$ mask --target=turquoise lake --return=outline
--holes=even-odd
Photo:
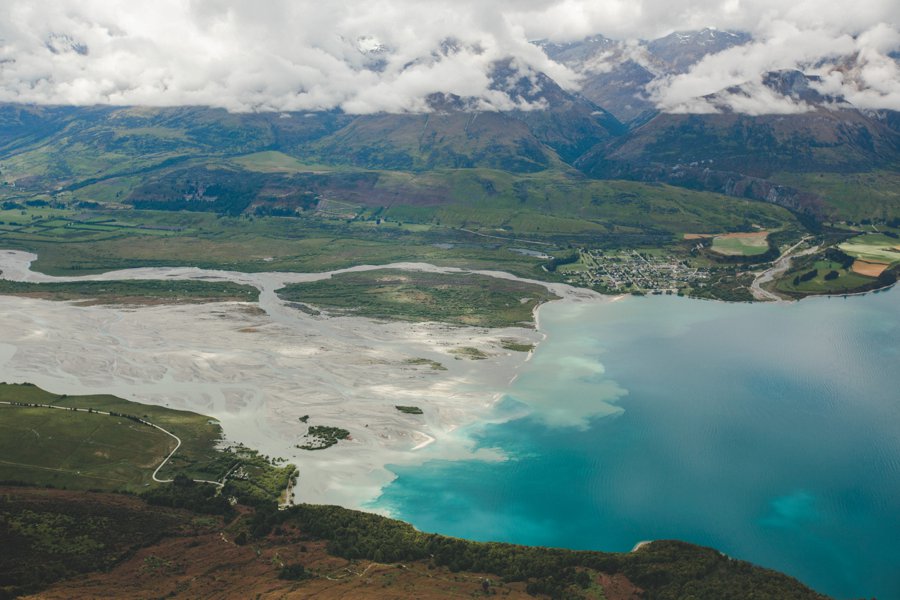
[[[500,462],[431,460],[423,466],[391,468],[399,476],[374,504],[424,530],[473,539],[610,551],[629,551],[638,541],[675,538],[718,548],[731,556],[783,571],[822,592],[838,597],[900,598],[900,287],[886,292],[850,298],[815,298],[791,304],[729,304],[668,297],[627,298],[608,303],[553,303],[541,308],[541,327],[548,335],[496,410],[500,423],[470,427],[465,431],[480,447],[500,449],[509,459]]]

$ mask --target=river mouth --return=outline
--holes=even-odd
[[[82,277],[52,277],[30,270],[35,254],[0,250],[0,270],[7,279],[32,282],[111,281],[145,279],[227,281],[254,286],[261,291],[258,304],[234,302],[189,305],[91,306],[1,295],[0,381],[32,383],[58,394],[112,394],[134,401],[190,410],[213,417],[221,423],[228,442],[240,442],[274,458],[282,458],[300,466],[300,480],[294,500],[359,508],[375,497],[394,476],[385,464],[420,464],[428,454],[454,460],[473,456],[470,440],[459,437],[460,428],[484,420],[529,354],[503,349],[504,340],[515,339],[536,345],[543,336],[533,329],[460,327],[437,323],[378,322],[358,317],[319,317],[291,307],[274,293],[285,284],[327,278],[333,273],[245,273],[185,268],[139,268]],[[349,429],[351,438],[323,451],[303,450],[308,424]],[[460,271],[404,262],[390,267],[413,270]],[[459,359],[460,349],[478,350],[483,360]],[[396,406],[416,406],[423,414],[402,413]],[[334,272],[386,267],[363,266]],[[488,273],[498,277],[513,277],[502,273]]]

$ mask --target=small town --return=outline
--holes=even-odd
[[[607,253],[600,250],[589,249],[580,251],[583,270],[573,271],[567,279],[569,282],[599,288],[605,291],[615,292],[676,293],[680,290],[701,285],[710,278],[710,269],[690,266],[686,260],[670,256],[656,256],[635,251],[624,251],[616,253]]]

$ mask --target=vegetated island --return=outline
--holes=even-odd
[[[542,303],[557,297],[542,285],[469,273],[439,273],[377,269],[378,270],[341,273],[319,281],[291,284],[276,291],[283,300],[311,305],[335,315],[350,315],[381,319],[396,319],[412,321],[437,321],[460,325],[490,327],[533,326],[533,310]]]
[[[308,428],[308,432],[303,436],[310,441],[296,445],[297,448],[305,450],[323,450],[335,445],[340,441],[350,439],[350,432],[345,429],[331,426],[313,425]]]
[[[180,280],[130,280],[108,281],[51,282],[39,283],[12,281],[0,278],[0,295],[10,295],[58,301],[77,301],[83,305],[101,304],[106,305],[120,304],[137,305],[204,303],[235,301],[240,302],[257,302],[260,293],[255,287],[228,282],[219,282]]]
[[[724,598],[755,597],[820,600],[825,598],[790,577],[725,556],[714,550],[674,541],[658,541],[643,545],[638,551],[622,554],[527,547],[501,543],[479,543],[420,532],[408,524],[375,515],[331,506],[297,505],[279,511],[279,500],[297,477],[293,464],[281,467],[247,448],[217,449],[219,426],[203,415],[131,402],[111,396],[59,396],[30,385],[0,385],[0,402],[0,440],[0,545],[0,599],[40,592],[42,598],[90,597],[113,592],[122,597],[154,596],[243,598],[260,593],[293,593],[320,598],[423,596],[498,594],[514,598]],[[162,483],[151,480],[152,471],[172,449],[164,433],[138,421],[145,419],[162,424],[183,440],[165,468],[172,480]],[[199,475],[218,481],[219,485],[193,480]],[[37,404],[60,406],[68,409],[43,408]]]

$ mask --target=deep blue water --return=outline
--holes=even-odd
[[[375,504],[423,529],[473,539],[625,552],[642,540],[675,538],[715,547],[732,556],[786,572],[818,590],[839,597],[900,598],[900,287],[887,292],[852,298],[812,299],[793,304],[725,304],[670,297],[629,298],[606,304],[550,304],[541,310],[542,327],[549,335],[496,411],[511,420],[501,424],[476,426],[465,431],[480,447],[500,449],[509,459],[501,462],[429,460],[424,466],[393,468],[398,476]]]

